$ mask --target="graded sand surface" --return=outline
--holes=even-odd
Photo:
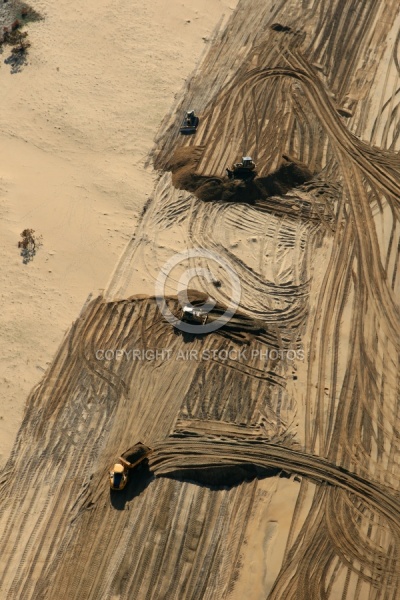
[[[341,2],[241,0],[163,119],[151,150],[149,200],[126,244],[114,238],[116,259],[99,294],[91,278],[93,297],[84,306],[53,356],[43,380],[28,397],[24,418],[0,480],[0,590],[6,600],[175,600],[321,600],[400,600],[399,341],[400,164],[399,85],[400,10],[398,2]],[[109,468],[139,440],[153,450],[146,461],[131,472],[124,490],[109,490]],[[200,332],[190,317],[178,324],[185,296],[197,306],[206,295],[215,300]],[[112,153],[108,145],[98,155],[89,150],[70,156],[76,168],[56,168],[63,181],[89,172],[89,157]],[[227,180],[225,171],[244,156],[251,156],[257,165],[255,178]],[[178,135],[184,108],[194,105],[201,120],[194,136]],[[231,320],[216,330],[212,328],[234,299],[238,308]],[[96,188],[100,198],[114,189],[116,204],[124,195],[108,181]],[[73,237],[77,246],[100,231],[94,224]],[[55,241],[49,257],[41,248],[30,267],[57,257]],[[125,130],[116,128],[115,153],[126,145]],[[78,143],[93,133],[93,123],[84,119]],[[63,276],[70,294],[76,271],[66,269]],[[112,163],[116,179],[128,157]],[[30,155],[32,174],[38,161],[36,144]],[[114,111],[104,91],[107,113]],[[81,204],[69,211],[73,222]],[[101,180],[109,171],[95,167]],[[51,152],[54,169],[61,158]]]
[[[230,16],[235,0],[204,0],[200,3],[171,1],[167,8],[162,0],[145,3],[139,1],[114,3],[85,1],[74,5],[64,0],[56,3],[41,1],[32,5],[45,19],[26,26],[32,46],[26,67],[12,76],[8,65],[2,64],[0,71],[1,108],[0,115],[0,287],[2,309],[0,319],[0,465],[5,463],[20,423],[26,398],[33,385],[39,382],[70,324],[75,319],[89,294],[104,288],[118,258],[135,230],[141,210],[152,192],[154,175],[143,167],[160,123],[190,73],[196,66],[222,16]],[[24,228],[31,228],[43,238],[43,245],[31,263],[23,266],[17,245]],[[3,60],[10,54],[5,46]]]

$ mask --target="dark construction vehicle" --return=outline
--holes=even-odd
[[[189,110],[186,114],[183,120],[182,124],[180,128],[180,133],[186,135],[195,133],[199,124],[199,117],[195,115],[194,110]]]
[[[229,179],[244,180],[252,180],[256,175],[256,166],[254,162],[251,157],[247,156],[242,158],[242,162],[234,164],[231,169],[227,168],[227,174]]]

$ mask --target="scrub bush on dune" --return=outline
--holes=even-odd
[[[21,250],[21,255],[23,258],[23,263],[26,264],[31,261],[36,254],[37,250],[42,246],[42,236],[36,236],[34,229],[26,229],[20,234],[22,239],[18,242],[18,246]]]

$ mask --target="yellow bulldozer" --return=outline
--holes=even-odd
[[[153,450],[140,442],[139,442],[127,450],[118,458],[118,462],[113,465],[109,472],[109,479],[111,490],[122,490],[127,486],[130,471],[136,467],[146,459],[151,454]]]

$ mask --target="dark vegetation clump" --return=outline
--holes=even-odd
[[[19,5],[20,6],[20,10],[21,18],[22,19],[24,23],[40,21],[43,17],[36,10],[30,6],[24,3]]]
[[[32,261],[37,251],[42,245],[42,236],[36,236],[34,229],[26,229],[20,234],[22,239],[18,243],[18,247],[21,251],[21,255],[23,258],[23,263],[26,264]]]
[[[175,153],[166,168],[172,172],[172,184],[178,189],[182,189],[192,193],[201,200],[206,201],[240,202],[252,204],[260,200],[274,196],[282,196],[292,189],[301,185],[310,180],[313,175],[306,165],[286,155],[282,157],[282,162],[278,169],[266,176],[244,181],[239,179],[235,180],[213,176],[206,176],[195,173],[203,147],[181,147]]]
[[[11,73],[19,72],[23,66],[27,64],[27,60],[28,50],[31,44],[27,39],[27,32],[20,29],[29,22],[37,21],[42,19],[41,15],[30,6],[17,0],[10,0],[8,1],[0,0],[0,53],[6,45],[11,47],[10,55],[4,60],[5,64],[11,65]]]

